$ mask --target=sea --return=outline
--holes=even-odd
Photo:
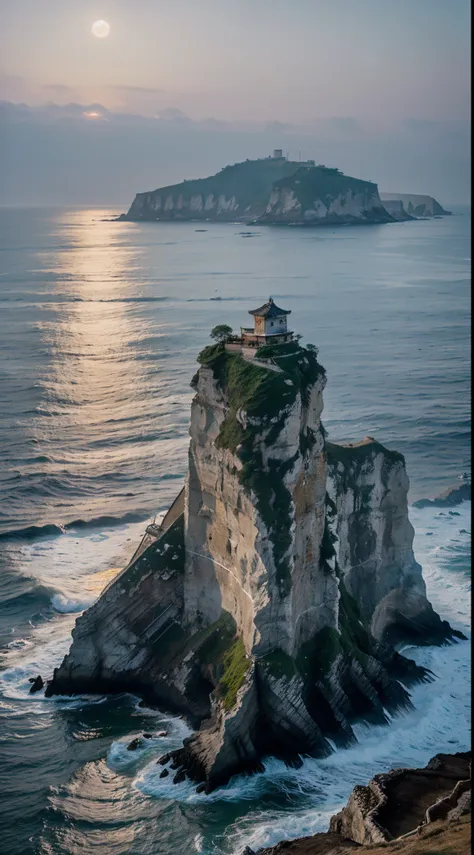
[[[443,647],[408,648],[405,652],[434,672],[435,682],[412,689],[413,709],[380,727],[357,724],[357,744],[321,760],[307,759],[297,771],[269,757],[262,774],[236,777],[209,796],[197,795],[192,785],[159,778],[158,756],[181,743],[190,730],[182,719],[141,706],[134,695],[44,698],[43,692],[29,695],[30,677],[50,677],[69,647],[75,620],[130,557],[149,522],[163,514],[183,485],[187,461],[190,384],[199,351],[210,342],[209,332],[216,323],[249,326],[249,312],[271,297],[290,313],[290,328],[317,347],[328,377],[323,422],[332,441],[356,441],[368,435],[405,455],[410,481],[410,503],[453,486],[470,466],[470,209],[454,208],[450,217],[382,225],[311,229],[200,223],[114,223],[118,210],[104,209],[2,209],[0,213],[0,842],[2,855],[76,855],[100,851],[101,855],[239,855],[247,844],[254,849],[327,829],[330,816],[344,805],[353,787],[392,767],[424,765],[435,753],[467,750],[470,744],[470,641]],[[441,615],[470,638],[470,502],[448,509],[410,507],[416,557],[423,567],[429,598]],[[163,730],[169,734],[147,740],[145,748],[132,753],[125,748],[135,735]]]

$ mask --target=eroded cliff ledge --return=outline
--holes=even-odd
[[[394,650],[392,641],[448,641],[456,635],[433,611],[426,597],[421,571],[412,554],[413,531],[406,512],[408,483],[403,457],[368,438],[356,447],[327,444],[321,417],[326,376],[314,349],[293,342],[275,347],[263,347],[253,354],[221,344],[204,349],[192,385],[196,392],[191,409],[189,463],[183,512],[164,534],[110,584],[98,601],[77,620],[71,649],[48,686],[47,694],[133,690],[165,708],[184,713],[198,729],[174,755],[161,758],[180,781],[186,773],[208,792],[239,771],[259,770],[268,753],[299,764],[301,755],[325,756],[332,750],[328,738],[342,746],[354,740],[352,723],[359,718],[384,723],[387,713],[411,706],[405,685],[433,677]]]
[[[430,760],[426,767],[419,769],[401,768],[377,775],[365,786],[356,785],[344,809],[330,819],[329,831],[309,837],[282,842],[268,849],[259,850],[258,855],[349,855],[358,850],[359,855],[396,852],[400,855],[442,855],[467,855],[470,850],[471,788],[471,752],[450,755],[440,753]],[[256,855],[247,847],[241,855]]]

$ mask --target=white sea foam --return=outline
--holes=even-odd
[[[392,719],[387,727],[356,726],[358,743],[323,760],[306,759],[301,769],[289,769],[275,759],[267,759],[265,773],[248,777],[238,776],[209,796],[198,795],[190,782],[173,785],[173,771],[167,778],[159,778],[163,767],[156,762],[160,755],[180,746],[189,732],[183,720],[140,708],[140,714],[150,715],[150,730],[169,729],[168,737],[148,740],[143,748],[128,753],[126,746],[136,734],[131,733],[111,745],[106,762],[112,771],[133,774],[133,789],[144,796],[196,804],[253,801],[264,795],[274,795],[277,804],[287,799],[288,808],[257,808],[245,811],[226,830],[220,851],[239,854],[246,844],[255,849],[281,840],[325,830],[331,815],[343,805],[355,784],[367,782],[374,774],[396,766],[421,766],[436,752],[465,750],[470,745],[470,649],[468,641],[442,648],[406,648],[404,652],[434,672],[437,680],[410,690],[415,709]],[[17,639],[10,643],[5,657],[7,668],[0,676],[2,711],[14,717],[18,708],[40,714],[50,710],[50,704],[82,706],[86,703],[101,703],[105,699],[80,697],[45,700],[42,692],[30,697],[28,678],[39,673],[46,679],[68,650],[75,615],[67,613],[74,604],[79,608],[98,594],[104,580],[93,572],[108,567],[124,535],[122,530],[116,537],[92,543],[92,537],[77,538],[67,535],[41,546],[32,545],[28,563],[35,563],[42,580],[56,587],[56,604],[63,607],[53,620],[34,628],[31,639]],[[467,553],[470,536],[470,506],[467,502],[450,514],[433,508],[411,509],[410,515],[416,530],[415,555],[422,565],[430,600],[441,615],[467,634],[470,623],[470,576],[456,565],[456,558]],[[64,557],[71,568],[74,564],[75,579],[64,589]],[[205,838],[199,835],[195,839],[196,852],[207,853]],[[84,594],[94,576],[98,584],[89,597]],[[132,533],[137,526],[127,526],[126,534]]]
[[[434,683],[417,685],[411,691],[414,709],[392,718],[389,725],[376,727],[360,724],[355,727],[358,743],[348,749],[337,751],[324,760],[306,759],[300,769],[290,769],[275,759],[267,759],[265,773],[248,777],[237,777],[208,796],[196,794],[195,787],[188,781],[173,785],[173,773],[160,779],[161,768],[155,759],[139,771],[134,780],[134,787],[147,795],[162,799],[172,799],[190,803],[252,801],[269,794],[288,795],[289,809],[252,810],[236,820],[226,831],[226,850],[238,855],[247,844],[254,849],[272,845],[279,841],[326,830],[331,816],[344,805],[354,785],[367,782],[375,774],[397,766],[423,766],[435,753],[467,750],[470,744],[470,643],[466,640],[446,647],[405,648],[404,653],[435,673]],[[429,598],[441,615],[468,635],[470,624],[470,579],[469,574],[448,568],[453,552],[458,546],[466,552],[470,538],[470,505],[466,503],[456,511],[456,515],[444,514],[433,508],[411,510],[411,518],[416,528],[415,553],[423,567]],[[201,840],[201,852],[208,852]]]
[[[78,598],[68,597],[64,594],[58,593],[51,598],[52,607],[58,612],[64,614],[81,612],[94,603],[96,597],[92,596],[88,598]]]
[[[0,673],[0,695],[11,700],[27,702],[32,711],[42,714],[45,699],[43,690],[31,696],[29,678],[40,674],[45,681],[51,677],[54,667],[58,666],[71,645],[71,633],[76,616],[95,601],[103,588],[117,570],[119,562],[123,566],[132,553],[146,524],[133,524],[101,531],[101,538],[97,542],[97,532],[92,530],[85,535],[69,532],[60,537],[45,538],[37,542],[22,544],[18,549],[20,568],[25,575],[36,578],[38,584],[52,590],[51,603],[58,615],[49,620],[31,621],[31,638],[12,639],[2,657],[4,670]],[[65,699],[61,701],[56,698],[53,702],[81,704],[81,699]],[[26,711],[23,703],[21,713]],[[128,541],[124,550],[124,539]],[[16,714],[12,706],[11,715]]]
[[[182,719],[170,716],[164,717],[162,713],[154,711],[155,720],[151,729],[152,738],[142,738],[141,744],[137,749],[129,751],[127,747],[133,739],[142,735],[143,731],[128,734],[126,738],[113,742],[108,752],[107,764],[112,770],[122,771],[134,766],[141,765],[152,756],[155,766],[158,757],[180,746],[184,738],[192,732]],[[158,736],[159,731],[167,731],[167,736]],[[159,772],[164,767],[159,766]]]

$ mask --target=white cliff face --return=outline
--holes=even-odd
[[[329,621],[334,623],[337,609],[337,577],[322,574],[318,563],[325,518],[325,465],[320,420],[324,382],[323,376],[311,387],[307,404],[303,406],[300,394],[285,414],[278,416],[282,426],[271,445],[266,443],[273,425],[260,427],[257,420],[251,420],[255,434],[254,453],[262,459],[264,471],[285,465],[284,483],[289,495],[287,524],[290,537],[286,555],[288,567],[287,590],[281,592],[271,536],[264,520],[257,510],[258,498],[243,487],[239,480],[242,464],[237,453],[215,446],[229,406],[228,398],[214,377],[211,369],[202,367],[199,373],[196,396],[191,409],[189,468],[186,489],[186,552],[185,597],[187,618],[193,626],[217,620],[222,608],[232,614],[243,637],[246,649],[262,655],[278,646],[292,655],[303,642]],[[300,437],[309,431],[315,436],[311,454],[300,454]],[[240,411],[237,416],[243,425],[247,424],[246,412]]]
[[[359,444],[345,447],[327,444],[329,466],[328,493],[335,511],[331,525],[336,536],[335,549],[340,574],[348,591],[355,599],[375,638],[384,640],[396,624],[405,620],[418,620],[431,622],[436,618],[427,599],[421,566],[416,562],[413,551],[414,530],[409,520],[407,499],[409,484],[403,457],[395,452],[390,452],[369,436]]]
[[[369,192],[365,190],[358,192],[350,187],[345,190],[334,195],[325,194],[323,198],[315,196],[311,202],[307,202],[303,205],[300,200],[298,187],[282,186],[273,190],[262,221],[289,222],[302,220],[307,223],[349,221],[360,220],[358,221],[391,220],[391,215],[384,209],[377,191]]]
[[[137,194],[129,213],[135,218],[166,219],[175,219],[207,217],[212,214],[217,217],[228,218],[232,215],[237,215],[240,206],[236,195],[227,196],[223,193],[217,195],[210,193],[205,195],[199,194],[188,195],[183,190],[172,193],[162,194],[157,192],[153,193]]]
[[[383,203],[397,203],[401,204],[404,212],[410,216],[421,217],[430,217],[448,215],[452,212],[444,210],[437,200],[430,196],[419,194],[399,194],[381,193],[380,195]]]

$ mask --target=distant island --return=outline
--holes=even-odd
[[[284,156],[281,149],[275,149],[272,156],[226,166],[215,175],[205,178],[195,179],[137,194],[127,213],[120,215],[118,221],[171,221],[242,222],[247,224],[290,225],[314,226],[319,225],[376,224],[448,214],[432,197],[398,194],[380,194],[376,183],[344,175],[339,169],[315,164],[315,160],[293,161]]]
[[[384,206],[395,219],[422,218],[451,215],[451,211],[444,210],[437,200],[432,197],[427,195],[391,193],[379,193]]]

